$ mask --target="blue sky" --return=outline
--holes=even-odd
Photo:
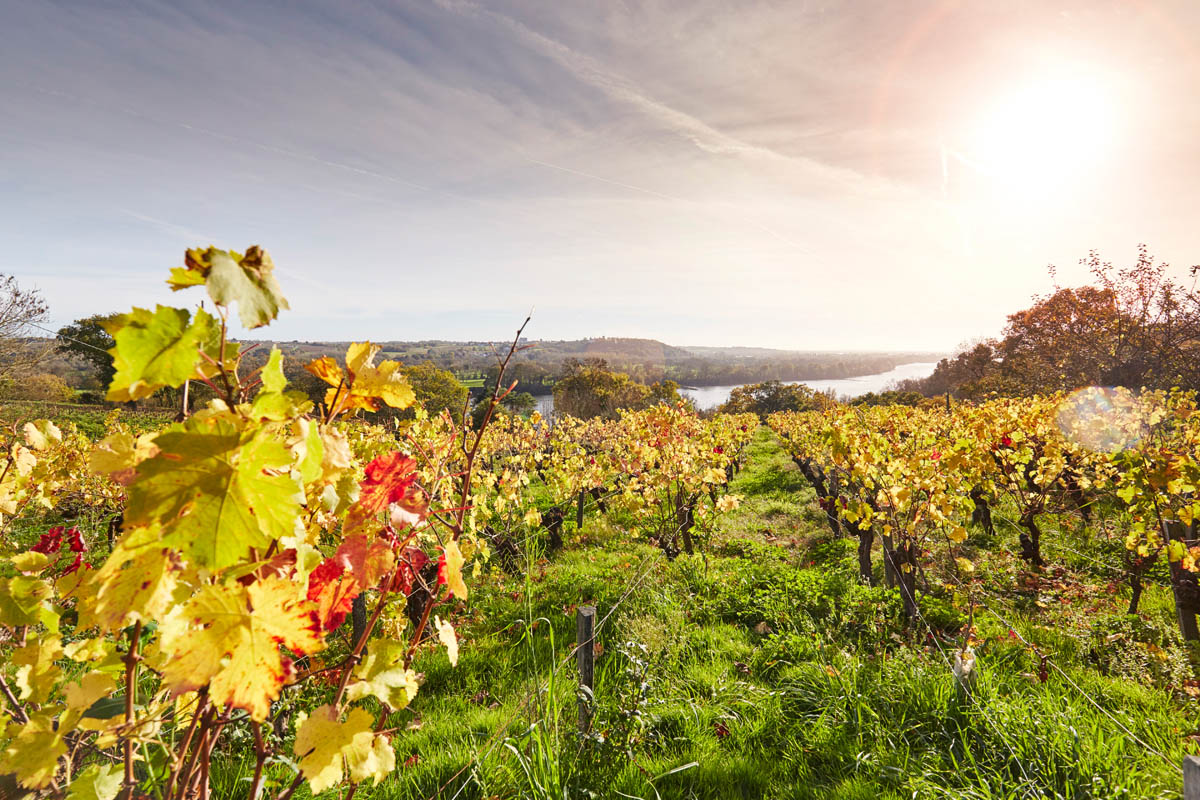
[[[1181,269],[1200,260],[1195,213],[1200,197],[1199,4],[1185,0],[960,2],[618,2],[112,2],[64,3],[0,0],[0,104],[0,270],[42,290],[58,324],[87,314],[192,298],[168,293],[161,282],[187,245],[264,246],[273,254],[292,307],[269,333],[282,339],[503,339],[534,308],[531,337],[648,336],[675,344],[754,345],[809,349],[943,349],[998,331],[1007,315],[1050,287],[1045,265],[1055,262],[1064,283],[1083,279],[1076,262],[1094,247],[1119,264],[1133,260],[1138,242]],[[1064,80],[1102,98],[1078,112],[1050,97],[1047,122],[1004,99]]]

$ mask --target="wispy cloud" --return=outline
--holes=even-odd
[[[827,165],[814,160],[784,154],[765,146],[751,143],[717,129],[703,120],[650,96],[634,82],[607,68],[596,60],[538,32],[525,23],[469,0],[435,0],[438,6],[449,11],[481,17],[495,22],[533,50],[551,59],[574,77],[613,98],[637,109],[653,120],[681,136],[706,154],[750,157],[815,172],[822,179],[863,179],[862,175]]]
[[[1068,266],[1091,246],[1120,257],[1144,240],[1172,262],[1195,262],[1192,210],[1200,199],[1200,168],[1191,151],[1200,123],[1189,99],[1200,89],[1200,71],[1179,42],[1200,39],[1200,6],[1183,0],[1159,0],[1154,19],[1134,4],[1103,6],[1081,0],[999,7],[925,0],[910,4],[652,0],[639,4],[461,0],[268,4],[216,0],[202,4],[118,1],[108,6],[8,3],[0,68],[6,159],[0,162],[0,226],[11,271],[44,287],[57,320],[169,297],[161,281],[181,244],[266,245],[276,257],[295,308],[272,332],[299,338],[491,337],[496,322],[536,306],[535,336],[648,335],[679,342],[824,347],[939,347],[994,330],[1007,312],[1043,288],[1045,262]],[[1141,89],[1144,135],[1053,209],[964,165],[955,125],[1038,48],[1102,60]],[[1162,38],[1163,19],[1188,36]]]

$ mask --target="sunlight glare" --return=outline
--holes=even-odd
[[[1099,73],[1077,70],[1032,81],[1001,96],[976,120],[968,139],[966,156],[978,170],[998,180],[1020,184],[1025,189],[1048,190],[1065,181],[1081,177],[1111,154],[1114,138],[1116,102],[1111,88]]]
[[[1059,428],[1068,439],[1092,451],[1112,453],[1137,446],[1147,431],[1145,414],[1132,392],[1124,388],[1090,386],[1076,390],[1066,397],[1060,405],[1056,417]]]

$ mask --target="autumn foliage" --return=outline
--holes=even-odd
[[[140,436],[118,429],[92,449],[89,471],[110,487],[105,499],[122,512],[119,535],[95,569],[81,568],[86,547],[77,529],[52,528],[27,552],[11,558],[17,574],[0,584],[0,623],[23,641],[11,654],[17,669],[15,689],[5,686],[15,716],[4,730],[0,768],[28,789],[58,791],[83,779],[100,788],[94,796],[129,795],[150,787],[160,797],[208,797],[209,767],[216,744],[229,725],[248,724],[253,732],[257,762],[251,795],[261,796],[266,779],[263,767],[277,745],[267,745],[262,729],[283,691],[319,672],[335,677],[337,690],[328,702],[297,721],[293,753],[299,774],[277,792],[286,797],[305,779],[316,793],[342,780],[377,782],[395,766],[386,721],[418,692],[410,666],[432,607],[450,596],[437,594],[405,644],[369,637],[372,627],[402,617],[415,558],[457,553],[464,515],[448,515],[437,528],[429,523],[427,482],[468,495],[472,472],[448,459],[449,441],[424,464],[386,443],[361,466],[341,419],[358,411],[408,406],[414,397],[395,362],[374,363],[378,348],[367,343],[350,345],[344,365],[325,357],[307,368],[330,385],[320,408],[287,387],[279,351],[248,376],[238,372],[246,348],[229,340],[227,321],[235,311],[246,328],[267,325],[286,307],[267,252],[253,247],[244,253],[192,249],[168,281],[174,290],[205,286],[213,312],[175,308],[136,309],[108,321],[115,370],[108,399],[132,401],[191,380],[206,384],[217,398],[199,412],[158,432]],[[14,515],[31,502],[53,505],[54,481],[39,481],[39,470],[53,470],[63,436],[53,425],[26,426],[23,442],[10,448],[3,511]],[[350,647],[322,660],[353,600],[371,594],[371,627]],[[446,585],[461,587],[464,558],[445,558]],[[439,618],[440,640],[456,650],[452,628]],[[77,759],[90,750],[111,755],[84,768]]]
[[[254,769],[247,796],[288,799],[305,781],[314,795],[339,784],[376,784],[396,768],[393,720],[422,690],[413,659],[436,647],[455,665],[460,647],[454,621],[469,597],[468,568],[483,569],[502,532],[538,533],[545,522],[529,482],[539,480],[560,502],[574,502],[580,492],[606,497],[637,521],[636,529],[669,551],[681,529],[700,537],[738,499],[722,494],[737,454],[750,436],[755,419],[722,415],[703,421],[681,404],[660,404],[589,421],[563,418],[551,429],[538,419],[494,414],[506,391],[499,380],[476,426],[414,408],[411,419],[384,427],[367,421],[374,410],[410,408],[415,396],[397,362],[377,360],[378,346],[353,342],[342,361],[326,356],[304,366],[325,387],[316,400],[289,385],[278,349],[258,369],[245,370],[243,358],[254,346],[230,340],[228,322],[235,313],[245,327],[266,326],[286,307],[269,255],[258,247],[242,252],[190,249],[168,280],[173,290],[206,290],[205,308],[140,307],[106,320],[115,370],[108,399],[129,402],[190,382],[203,384],[214,399],[194,413],[156,431],[137,434],[113,415],[100,442],[42,420],[11,430],[0,465],[0,522],[35,521],[66,503],[113,518],[105,533],[49,524],[33,542],[0,541],[0,705],[0,777],[37,796],[210,798],[214,763],[235,733],[253,740]],[[517,343],[497,365],[502,377]]]
[[[1009,396],[1072,390],[1087,385],[1169,389],[1174,386],[1200,390],[1200,295],[1195,284],[1195,267],[1189,284],[1174,278],[1166,264],[1156,262],[1143,245],[1133,266],[1119,270],[1093,252],[1081,262],[1093,275],[1093,284],[1075,288],[1060,287],[1048,296],[1037,298],[1030,308],[1011,314],[1000,339],[980,342],[939,363],[931,378],[904,385],[931,395],[952,391],[956,396],[979,398],[993,392]]]

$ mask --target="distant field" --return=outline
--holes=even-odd
[[[106,406],[34,401],[11,401],[0,404],[0,422],[6,425],[21,423],[35,419],[49,419],[59,426],[69,423],[73,424],[82,432],[92,438],[98,438],[104,431],[106,418],[115,411],[119,412],[120,418],[138,432],[157,429],[174,418],[174,413],[164,409],[141,410],[116,409]]]

